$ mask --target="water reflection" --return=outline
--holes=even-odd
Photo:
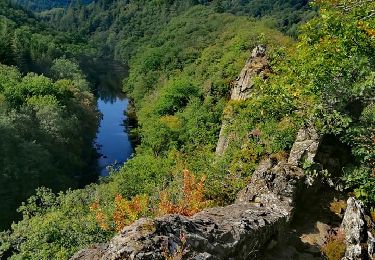
[[[129,104],[128,99],[120,97],[116,97],[109,100],[99,99],[98,102],[98,108],[101,112],[103,116],[99,129],[96,142],[101,156],[99,159],[100,172],[102,176],[108,175],[107,167],[112,166],[117,167],[121,165],[132,155],[133,151],[132,145],[129,139],[129,137],[125,130],[124,122],[127,118],[124,114]]]
[[[127,71],[125,67],[119,64],[109,60],[99,60],[95,61],[88,61],[85,67],[89,76],[89,81],[93,83],[95,87],[94,91],[98,99],[98,108],[102,114],[102,118],[98,132],[96,142],[96,146],[100,156],[98,162],[101,176],[108,175],[107,167],[110,166],[118,167],[124,163],[133,153],[133,148],[124,124],[127,119],[125,115],[129,104],[129,101],[121,90],[122,88],[122,79],[126,77]]]

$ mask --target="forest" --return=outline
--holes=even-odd
[[[374,1],[291,0],[287,1],[191,0],[126,1],[116,0],[72,1],[15,0],[0,2],[0,226],[0,257],[6,259],[68,259],[78,251],[92,244],[106,242],[126,226],[140,218],[176,214],[191,216],[207,207],[222,206],[233,203],[238,192],[245,188],[258,164],[266,157],[283,160],[291,149],[298,130],[307,123],[314,124],[321,135],[332,137],[348,150],[349,158],[341,162],[339,170],[322,168],[322,164],[305,161],[302,166],[306,174],[333,179],[343,194],[351,194],[363,202],[375,217],[375,104],[375,32]],[[129,132],[140,140],[133,157],[107,177],[98,178],[95,160],[97,155],[93,145],[100,119],[93,83],[84,65],[102,58],[115,60],[129,67],[128,75],[123,79],[123,90],[130,99],[137,123]],[[260,44],[267,46],[267,53],[272,70],[266,80],[257,79],[252,95],[245,101],[230,101],[231,87],[255,47]],[[230,118],[230,131],[236,133],[236,137],[222,157],[215,153],[222,122]],[[248,136],[256,130],[257,136]]]
[[[93,0],[83,0],[79,2],[78,1],[64,0],[12,0],[12,3],[23,7],[30,11],[39,12],[46,10],[48,10],[54,8],[65,8],[69,6],[71,4],[75,4],[75,2],[79,3],[86,4],[90,3]]]

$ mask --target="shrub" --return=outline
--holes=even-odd
[[[204,176],[198,181],[193,174],[191,174],[187,169],[183,173],[183,181],[182,190],[180,190],[181,196],[174,201],[172,200],[169,191],[165,190],[160,193],[160,199],[157,211],[158,215],[171,214],[179,214],[187,216],[191,216],[202,210],[210,205],[209,201],[205,200],[205,178]]]
[[[120,231],[126,226],[131,224],[142,216],[145,216],[149,210],[149,197],[146,195],[139,195],[135,196],[132,200],[125,200],[122,196],[118,194],[115,198],[115,210],[113,216],[116,231]]]

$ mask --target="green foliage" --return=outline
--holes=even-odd
[[[293,105],[283,112],[295,111],[295,115],[304,120],[312,121],[322,134],[331,134],[336,136],[343,142],[350,146],[354,159],[345,166],[344,170],[345,174],[343,180],[346,184],[346,188],[354,190],[358,197],[372,206],[375,202],[373,196],[374,186],[373,170],[374,162],[373,135],[374,115],[373,108],[374,84],[375,80],[374,65],[375,45],[373,39],[373,32],[375,25],[375,21],[370,14],[375,4],[363,1],[356,2],[336,1],[315,1],[320,7],[319,16],[303,26],[300,40],[295,53],[275,67],[274,71],[280,75],[270,79],[270,88],[276,95],[274,104],[278,104],[277,99],[283,98],[283,106],[287,109],[288,104]],[[271,88],[276,85],[277,89]]]
[[[53,8],[62,7],[68,7],[69,5],[73,5],[77,3],[81,3],[86,4],[91,2],[92,0],[73,1],[67,0],[11,0],[12,2],[13,3],[21,6],[29,10],[35,11],[37,12]]]
[[[309,9],[309,1],[305,0],[285,0],[281,1],[265,0],[249,0],[245,1],[239,0],[215,0],[211,2],[216,11],[233,13],[237,15],[248,15],[254,17],[264,17],[271,16],[273,19],[276,26],[287,34],[297,36],[297,26],[307,21],[315,15],[314,11]]]
[[[175,114],[179,110],[183,108],[188,104],[191,97],[197,96],[199,89],[190,82],[184,79],[180,79],[170,83],[161,90],[157,101],[155,105],[155,112],[161,115],[168,115]]]
[[[71,58],[76,57],[78,58],[84,55],[91,55],[96,52],[91,47],[87,46],[87,43],[83,37],[74,33],[58,32],[52,29],[31,13],[24,10],[10,3],[10,1],[0,1],[0,63],[8,65],[17,65],[22,72],[27,72],[32,71],[42,73],[48,73],[54,59],[64,56]]]
[[[91,150],[91,142],[95,136],[98,119],[93,96],[87,90],[87,82],[83,83],[86,89],[82,87],[83,76],[73,80],[64,80],[54,81],[46,77],[32,73],[22,76],[16,68],[0,65],[0,134],[1,138],[0,151],[0,161],[2,166],[0,172],[1,199],[5,203],[0,217],[2,225],[9,223],[15,216],[15,209],[21,202],[33,193],[35,188],[45,185],[56,190],[65,189],[71,187],[77,187],[78,183],[74,178],[77,172],[85,172],[88,166]],[[55,70],[60,71],[57,66],[62,60],[57,60]]]
[[[36,195],[32,196],[20,209],[25,218],[17,224],[12,226],[12,233],[8,237],[5,232],[0,235],[0,254],[5,253],[9,250],[14,250],[11,259],[66,259],[83,246],[95,242],[105,241],[111,233],[104,231],[97,226],[94,215],[90,213],[88,206],[94,202],[96,190],[95,187],[88,187],[84,190],[68,191],[64,194],[54,195],[49,189],[39,189]]]
[[[323,132],[334,134],[351,147],[355,160],[349,164],[345,170],[344,180],[348,188],[354,189],[357,196],[370,205],[375,205],[374,194],[374,181],[373,172],[375,151],[374,150],[374,106],[373,101],[375,76],[374,72],[375,62],[374,58],[375,52],[375,44],[373,40],[373,31],[375,27],[375,20],[368,15],[374,7],[374,3],[369,3],[361,1],[348,3],[341,1],[335,3],[316,1],[321,5],[320,18],[314,19],[306,25],[304,29],[306,33],[301,36],[300,56],[307,61],[300,69],[301,76],[306,80],[306,94],[314,96],[313,113]]]
[[[298,44],[267,26],[276,18],[261,21],[233,15],[224,12],[248,14],[254,11],[256,17],[276,13],[268,9],[276,6],[280,16],[294,1],[222,1],[107,1],[102,0],[84,7],[77,5],[55,16],[45,12],[45,19],[58,19],[60,28],[70,29],[75,28],[92,36],[90,44],[101,43],[103,55],[112,54],[130,65],[129,77],[124,81],[124,89],[135,103],[142,142],[136,149],[136,155],[118,171],[113,172],[99,184],[54,195],[44,188],[19,209],[25,218],[1,236],[0,254],[13,251],[13,258],[67,258],[79,249],[91,243],[101,242],[114,234],[100,228],[94,213],[89,210],[90,205],[101,204],[99,218],[115,213],[114,197],[118,196],[130,201],[137,196],[146,196],[157,206],[160,191],[167,189],[174,195],[181,188],[178,174],[187,169],[200,177],[207,176],[205,196],[220,206],[234,201],[237,192],[245,186],[257,164],[266,156],[280,161],[286,158],[299,128],[305,123],[313,123],[321,134],[334,135],[351,148],[354,160],[345,165],[343,180],[348,188],[369,205],[374,205],[374,91],[374,19],[370,13],[374,6],[373,2],[315,1],[321,7],[318,15],[303,27]],[[81,146],[71,141],[72,136],[81,136],[82,132],[75,133],[86,115],[95,115],[89,107],[79,105],[90,96],[85,90],[84,78],[77,73],[77,67],[66,60],[57,60],[51,71],[55,80],[64,77],[68,79],[56,81],[32,74],[23,77],[16,69],[4,66],[0,71],[0,133],[6,141],[0,144],[1,159],[14,155],[5,163],[6,177],[16,178],[22,191],[27,182],[20,177],[27,169],[41,169],[28,172],[27,185],[38,179],[41,173],[55,172],[57,157],[61,168],[67,164],[61,151],[78,151]],[[246,101],[228,102],[230,88],[251,52],[260,41],[267,46],[272,71],[266,81],[256,80],[252,94]],[[223,119],[229,122],[226,132],[234,134],[226,153],[219,159],[214,152]],[[297,23],[306,2],[296,1],[303,4],[294,9]],[[20,39],[29,34],[26,29],[15,36]],[[313,166],[306,162],[305,168],[313,170]],[[285,18],[286,29],[291,18]],[[74,163],[75,154],[69,156]],[[59,180],[48,177],[53,183]],[[38,158],[44,158],[43,165]]]
[[[297,35],[297,25],[312,18],[315,12],[310,9],[307,0],[290,0],[286,1],[262,0],[249,0],[245,1],[235,0],[165,0],[151,1],[135,0],[131,1],[109,0],[99,0],[87,5],[73,3],[67,10],[55,9],[41,13],[41,17],[57,27],[66,31],[79,31],[84,35],[91,35],[91,44],[101,46],[102,55],[110,56],[114,54],[115,58],[127,62],[132,58],[134,54],[139,53],[138,48],[143,46],[148,39],[161,31],[173,18],[178,16],[195,6],[205,6],[214,12],[235,14],[241,16],[263,18],[268,24],[286,31],[291,35]],[[163,52],[162,57],[174,59],[174,62],[179,62],[179,58],[175,59],[172,52]],[[194,28],[190,27],[189,33],[194,33]],[[184,24],[176,24],[176,29]],[[177,57],[186,53],[176,53]],[[199,27],[206,27],[203,23]],[[197,20],[202,18],[196,15]],[[159,43],[161,38],[155,42]],[[189,23],[184,25],[188,27]]]
[[[84,245],[100,240],[109,234],[105,232],[90,238],[85,235],[94,227],[99,228],[94,215],[88,208],[93,203],[99,201],[104,213],[111,215],[114,210],[114,199],[117,194],[129,200],[138,194],[147,194],[151,201],[157,201],[159,192],[164,189],[177,190],[180,182],[176,181],[177,176],[186,168],[197,174],[197,177],[207,176],[207,196],[220,204],[233,200],[236,191],[245,185],[246,180],[236,173],[228,176],[229,161],[225,161],[214,164],[215,158],[214,150],[221,123],[221,117],[230,88],[230,82],[235,79],[261,35],[269,45],[271,53],[278,45],[291,45],[292,41],[278,32],[270,29],[260,22],[256,22],[246,18],[225,14],[218,14],[208,7],[197,6],[173,19],[152,37],[143,39],[144,43],[138,47],[140,51],[130,60],[130,76],[125,82],[125,88],[129,95],[134,98],[140,127],[138,130],[142,139],[141,145],[136,149],[137,155],[128,161],[120,171],[113,173],[100,184],[75,192],[76,196],[87,196],[85,201],[76,205],[68,204],[71,210],[67,216],[63,216],[65,201],[72,198],[70,194],[58,196],[58,204],[53,203],[39,211],[35,207],[35,199],[31,200],[20,209],[24,212],[37,212],[32,218],[25,217],[20,223],[13,226],[10,238],[10,249],[18,248],[13,257],[28,256],[31,252],[38,258],[65,257]],[[38,76],[35,80],[46,81],[33,91],[42,93],[42,97],[32,98],[25,103],[38,109],[43,103],[52,110],[51,115],[65,112],[57,110],[59,104],[63,105],[67,96],[84,90],[79,85],[81,78],[77,76],[76,67],[65,60],[57,60],[50,70],[55,82]],[[48,85],[50,91],[56,88],[62,95],[53,99],[54,93],[44,93],[43,85]],[[12,96],[22,106],[24,102],[20,91]],[[30,233],[26,231],[20,232],[23,226],[32,226]],[[47,124],[45,128],[52,134],[59,131],[54,127],[49,129]],[[75,228],[68,230],[68,218],[72,221]],[[72,80],[75,84],[73,91],[68,85]],[[82,232],[86,224],[90,228]],[[71,239],[65,242],[67,233]],[[45,250],[49,245],[52,250]],[[67,78],[63,80],[57,80],[61,77]],[[41,239],[48,236],[49,240]],[[52,220],[58,223],[51,224]],[[39,238],[40,244],[36,244]]]

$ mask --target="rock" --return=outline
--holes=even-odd
[[[259,77],[266,80],[267,75],[270,71],[268,60],[266,56],[266,47],[262,45],[257,45],[253,50],[250,58],[242,70],[238,78],[237,78],[231,91],[231,100],[245,100],[249,98],[253,87],[255,82],[255,78]],[[220,156],[224,154],[230,143],[236,138],[234,132],[228,132],[228,127],[231,123],[231,118],[225,118],[223,121],[216,149],[216,154]]]
[[[96,259],[163,259],[167,256],[176,255],[179,251],[183,251],[184,257],[191,259],[245,259],[257,255],[258,251],[285,223],[285,217],[267,208],[260,208],[245,202],[245,204],[236,204],[225,207],[208,209],[190,218],[177,215],[169,215],[155,219],[142,219],[127,227],[118,235],[110,241],[105,252],[91,249],[82,250],[71,259],[89,259],[101,253],[101,258]],[[183,240],[187,240],[185,246]]]
[[[318,221],[316,224],[316,228],[317,232],[315,233],[308,234],[304,234],[301,236],[301,240],[302,242],[313,246],[317,245],[318,247],[322,247],[327,240],[327,239],[329,236],[329,234],[332,229],[332,227],[324,223]]]
[[[266,56],[266,47],[262,45],[258,45],[253,49],[251,57],[247,62],[245,66],[242,70],[233,87],[231,93],[231,100],[245,100],[250,97],[251,92],[255,82],[255,78],[258,77],[265,79],[267,78],[267,75],[270,71],[269,64],[268,60]]]
[[[371,232],[370,231],[366,232],[368,233],[368,243],[367,241],[368,247],[368,254],[370,258],[371,259],[375,259],[375,239]]]
[[[352,197],[347,200],[347,207],[342,224],[346,235],[346,239],[349,244],[359,244],[363,242],[364,236],[365,225],[363,204]]]
[[[297,140],[298,144],[294,144],[294,152],[289,159],[291,163],[283,161],[277,162],[267,159],[261,162],[252,176],[250,184],[239,193],[235,203],[225,207],[218,207],[207,209],[190,218],[178,215],[169,215],[154,219],[141,219],[124,229],[107,244],[92,247],[79,252],[71,259],[164,259],[168,256],[177,256],[189,259],[247,259],[259,257],[267,245],[273,247],[280,241],[285,240],[286,229],[293,216],[295,198],[304,185],[305,177],[303,169],[299,167],[299,163],[293,163],[301,158],[305,151],[313,155],[315,149],[311,149],[319,139],[312,129],[303,129],[299,133]],[[301,145],[304,141],[310,145]]]
[[[233,132],[227,133],[226,133],[229,122],[226,120],[224,120],[220,131],[219,138],[216,148],[216,155],[218,155],[220,156],[224,154],[228,147],[231,141],[232,141],[235,139],[235,135]]]
[[[344,259],[345,260],[374,259],[374,239],[371,233],[367,230],[371,223],[367,223],[367,221],[372,221],[366,215],[364,209],[364,205],[359,201],[352,197],[347,200],[347,208],[343,219],[342,226],[344,230],[345,234],[345,240],[347,247]]]
[[[289,220],[292,215],[293,204],[294,202],[294,197],[297,191],[304,179],[304,173],[302,169],[288,164],[284,162],[281,162],[273,166],[271,160],[268,159],[260,163],[260,164],[256,171],[253,173],[251,183],[243,190],[238,194],[236,202],[255,202],[269,208],[282,214]]]
[[[255,58],[259,57],[263,57],[266,56],[266,46],[262,45],[259,45],[255,47],[252,52],[251,58],[255,59]]]
[[[172,256],[183,253],[185,259],[246,259],[258,256],[261,251],[269,242],[278,238],[283,235],[293,211],[293,202],[297,188],[304,180],[303,170],[283,162],[274,165],[268,160],[260,164],[253,176],[250,185],[242,192],[235,204],[224,207],[218,207],[207,209],[190,218],[178,215],[169,215],[154,219],[141,219],[124,229],[107,244],[99,247],[93,247],[79,252],[71,259],[122,259],[165,259],[165,255]],[[255,197],[259,199],[257,204],[253,202]]]
[[[102,258],[106,251],[108,246],[105,244],[101,244],[103,245],[94,245],[86,249],[84,249],[75,254],[74,259],[85,259],[98,260]]]
[[[288,161],[289,164],[297,166],[304,160],[309,160],[307,161],[313,162],[315,157],[317,153],[321,138],[317,133],[314,127],[310,125],[299,130],[296,140],[292,147]]]

